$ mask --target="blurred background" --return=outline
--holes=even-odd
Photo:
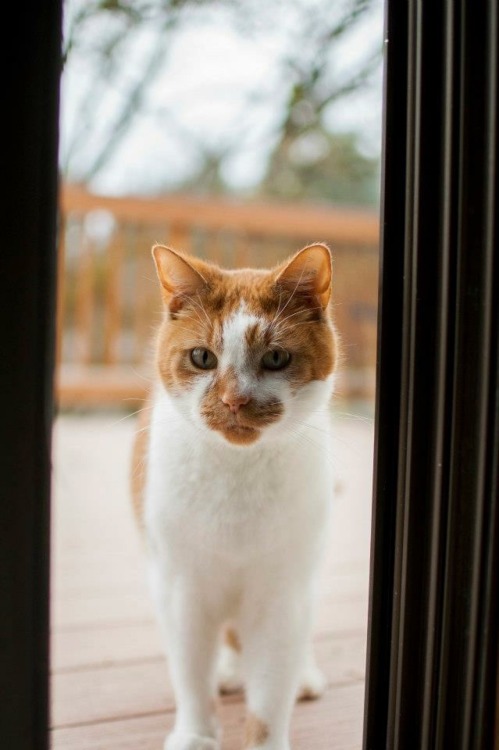
[[[324,572],[323,593],[315,630],[317,654],[329,686],[320,701],[299,704],[293,713],[292,746],[296,750],[360,750],[362,738],[370,531],[374,377],[376,350],[379,173],[381,130],[382,5],[378,0],[67,0],[65,6],[64,70],[62,75],[57,353],[57,398],[60,410],[54,425],[54,484],[52,551],[52,749],[158,750],[174,718],[175,703],[143,571],[143,544],[132,518],[129,487],[131,449],[151,379],[151,336],[162,315],[160,295],[151,257],[151,244],[159,241],[229,267],[273,265],[309,242],[328,241],[334,258],[333,305],[342,351],[332,433],[335,480],[335,519]],[[240,748],[245,706],[240,694],[217,701],[225,731],[223,750]],[[313,442],[324,453],[324,437],[318,433]]]
[[[343,359],[339,381],[339,396],[373,402],[377,293],[379,171],[381,115],[382,4],[377,0],[240,0],[66,0],[61,127],[61,217],[59,265],[58,387],[61,406],[129,404],[144,397],[151,333],[162,314],[150,253],[152,242],[162,242],[230,267],[272,265],[311,241],[327,241],[333,250],[335,319],[342,338]]]

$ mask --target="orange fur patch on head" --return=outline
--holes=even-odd
[[[255,748],[263,744],[269,738],[269,732],[268,725],[261,720],[254,714],[248,713],[246,720],[245,727],[244,742],[243,746],[245,750],[249,750],[251,748]]]
[[[254,323],[246,330],[245,335],[245,339],[248,346],[249,347],[253,346],[257,339],[258,334],[260,330],[260,326],[258,323]]]

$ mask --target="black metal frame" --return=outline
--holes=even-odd
[[[49,547],[50,457],[52,422],[52,386],[54,335],[58,104],[60,67],[61,5],[60,0],[26,1],[7,5],[0,49],[0,74],[2,97],[1,179],[3,183],[0,228],[1,379],[0,454],[0,555],[1,559],[0,610],[0,746],[6,750],[43,750],[48,747]]]
[[[388,0],[386,57],[383,231],[369,643],[364,746],[367,750],[427,748],[446,750],[493,747],[498,654],[498,565],[499,351],[497,228],[497,129],[498,14],[496,0]],[[2,377],[0,547],[2,566],[0,622],[1,744],[10,750],[43,750],[47,747],[48,693],[49,478],[54,335],[57,130],[61,13],[61,0],[11,4],[2,49],[4,139],[1,171],[5,188],[1,208]]]
[[[498,8],[495,0],[392,0],[387,6],[387,56],[385,78],[384,189],[375,472],[369,636],[364,748],[374,750],[385,748],[458,750],[493,747],[498,653],[498,489],[499,427],[498,311],[497,208],[497,144]]]

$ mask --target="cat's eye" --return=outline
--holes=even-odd
[[[263,356],[261,362],[263,368],[267,370],[277,371],[286,367],[289,363],[291,359],[290,353],[284,350],[274,349],[266,352]]]
[[[190,357],[192,362],[197,368],[207,370],[215,369],[217,365],[217,357],[210,350],[203,348],[199,347],[194,349],[190,353]]]

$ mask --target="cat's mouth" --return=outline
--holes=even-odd
[[[239,445],[248,445],[257,441],[261,437],[262,432],[271,422],[275,421],[275,417],[270,420],[260,419],[250,423],[238,416],[233,418],[210,415],[210,417],[205,415],[206,422],[211,429],[221,434],[228,442]]]
[[[255,442],[260,436],[263,426],[254,426],[242,423],[241,421],[236,419],[232,420],[220,420],[212,419],[207,421],[210,428],[222,434],[229,442],[241,445],[246,445]]]
[[[226,406],[218,399],[212,398],[210,393],[202,404],[201,413],[209,428],[221,434],[229,442],[241,445],[247,445],[257,441],[265,428],[281,418],[283,411],[283,405],[278,400],[264,403],[254,401],[244,406],[235,414],[231,413]]]

